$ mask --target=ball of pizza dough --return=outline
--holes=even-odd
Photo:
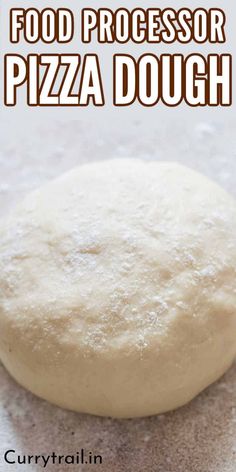
[[[8,370],[19,383],[39,396],[57,405],[80,412],[117,417],[133,417],[157,414],[183,405],[223,374],[233,362],[236,352],[236,203],[224,190],[201,175],[175,163],[162,163],[120,159],[86,165],[75,169],[28,196],[1,225],[0,234],[0,358]]]

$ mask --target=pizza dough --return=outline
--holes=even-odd
[[[119,417],[134,417],[160,413],[183,405],[222,375],[231,364],[236,354],[236,208],[233,198],[215,184],[193,171],[174,163],[145,162],[137,160],[112,160],[77,168],[27,197],[0,226],[0,358],[8,370],[18,382],[39,396],[63,407],[81,412]]]

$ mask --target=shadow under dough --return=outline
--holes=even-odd
[[[17,385],[1,365],[0,368],[0,412],[4,416],[3,429],[0,434],[5,437],[5,442],[20,454],[49,455],[53,452],[63,455],[74,454],[82,448],[87,452],[102,455],[103,463],[97,468],[103,472],[161,472],[234,472],[236,467],[233,445],[236,434],[236,365],[234,365],[222,379],[207,389],[189,404],[173,412],[162,415],[138,419],[118,420],[75,413],[58,408],[38,398]],[[68,466],[51,465],[45,469],[49,472],[68,472]],[[33,472],[42,470],[41,466],[31,465],[29,470]],[[80,471],[79,465],[70,465],[70,471]],[[9,465],[9,471],[13,467]]]

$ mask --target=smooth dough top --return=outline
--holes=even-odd
[[[234,201],[224,190],[201,175],[176,163],[162,163],[120,159],[82,166],[68,173],[27,197],[1,226],[0,233],[0,356],[7,368],[18,381],[40,396],[65,407],[92,413],[120,416],[138,416],[160,412],[183,404],[224,372],[236,355],[236,206]]]

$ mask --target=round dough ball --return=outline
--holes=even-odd
[[[39,396],[63,407],[81,412],[118,417],[134,417],[160,413],[183,405],[223,374],[233,361],[236,353],[236,244],[236,204],[226,192],[203,176],[175,163],[161,163],[122,159],[102,162],[79,167],[30,195],[1,225],[0,236],[0,357],[7,369],[18,382]]]

